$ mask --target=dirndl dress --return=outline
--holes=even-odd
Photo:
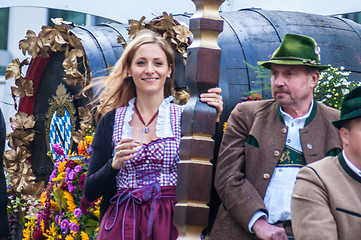
[[[118,190],[111,200],[110,205],[104,215],[99,228],[97,239],[105,240],[110,239],[119,239],[126,240],[131,239],[148,240],[152,239],[163,240],[177,239],[178,231],[173,224],[177,176],[177,164],[180,159],[178,155],[179,145],[181,134],[180,127],[182,107],[171,103],[165,104],[161,103],[170,109],[168,110],[173,136],[158,139],[147,144],[143,144],[138,153],[134,158],[126,162],[125,167],[120,170],[117,176],[117,184]],[[114,147],[121,140],[124,118],[126,111],[132,111],[129,106],[116,109],[113,137]]]

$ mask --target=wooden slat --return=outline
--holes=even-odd
[[[218,11],[219,7],[224,0],[194,0],[196,7],[196,11],[190,20],[190,28],[194,36],[192,44],[189,47],[187,53],[188,54],[185,75],[185,80],[191,91],[191,97],[183,112],[182,119],[182,137],[180,145],[180,154],[181,160],[178,165],[177,199],[177,203],[175,207],[175,217],[174,222],[178,229],[179,233],[178,239],[200,239],[202,230],[207,226],[208,222],[209,209],[207,205],[210,199],[211,184],[212,178],[212,165],[210,162],[213,156],[214,142],[211,137],[215,134],[215,127],[216,113],[215,109],[199,101],[199,95],[210,88],[218,85],[220,69],[221,50],[217,43],[218,34],[223,30],[223,21],[220,17]]]

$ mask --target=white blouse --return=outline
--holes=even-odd
[[[159,108],[159,112],[157,117],[156,130],[156,136],[159,138],[174,137],[174,133],[173,133],[169,116],[170,116],[170,106],[172,99],[173,101],[173,96],[169,96],[163,100]],[[134,114],[134,105],[136,98],[132,98],[128,103],[128,107],[127,107],[124,119],[124,122],[122,130],[122,134],[121,138],[130,137],[131,135],[131,128],[130,124],[129,124],[132,119],[132,115]],[[184,109],[184,105],[182,105],[182,112]]]

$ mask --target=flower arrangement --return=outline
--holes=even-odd
[[[52,146],[58,158],[54,165],[54,169],[50,177],[49,183],[41,195],[40,200],[41,204],[37,209],[38,213],[26,223],[23,232],[23,240],[61,239],[68,240],[73,240],[95,239],[97,234],[99,221],[100,209],[100,199],[90,203],[83,197],[83,185],[86,177],[88,162],[90,145],[93,138],[92,136],[85,136],[81,144],[78,144],[78,155],[65,155],[60,145],[56,144]]]
[[[361,86],[361,82],[356,82],[348,81],[348,76],[349,78],[350,72],[348,71],[344,71],[344,67],[342,66],[340,67],[332,67],[320,73],[320,77],[319,82],[314,91],[314,96],[316,100],[321,102],[328,106],[332,107],[336,109],[341,109],[341,104],[343,97],[356,87]]]

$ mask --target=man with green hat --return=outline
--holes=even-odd
[[[272,71],[271,86],[273,99],[269,100],[245,102],[238,104],[230,115],[222,141],[216,168],[215,187],[222,201],[211,234],[211,239],[293,239],[291,223],[291,198],[295,180],[301,167],[329,155],[335,156],[342,150],[338,130],[333,127],[331,121],[338,119],[340,115],[339,111],[326,106],[313,100],[313,90],[319,79],[319,72],[330,67],[320,64],[320,49],[314,39],[306,36],[295,34],[286,34],[280,46],[273,54],[270,60],[258,63]]]
[[[341,116],[339,120],[333,122],[334,126],[339,129],[343,145],[343,151],[337,157],[327,157],[319,161],[302,168],[298,174],[292,198],[292,223],[296,240],[315,239],[341,240],[346,239],[361,239],[361,86],[348,93],[341,106]]]

